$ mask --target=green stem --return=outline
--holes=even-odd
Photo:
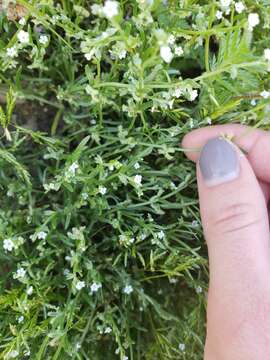
[[[210,71],[209,62],[209,50],[210,36],[207,36],[205,42],[205,68],[208,73]]]
[[[63,108],[60,108],[57,112],[53,121],[51,128],[51,134],[53,137],[56,133],[57,128],[62,114],[63,112]]]
[[[226,72],[230,72],[232,64],[228,64],[213,71],[207,71],[205,72],[201,75],[193,79],[191,79],[195,82],[199,82],[206,79],[213,77],[215,77],[220,74]],[[184,80],[176,82],[170,83],[150,84],[152,83],[145,84],[145,88],[156,89],[164,89],[175,88],[175,87],[183,85],[184,81]],[[264,61],[255,61],[253,62],[247,62],[241,63],[234,65],[233,66],[238,69],[239,68],[260,67],[264,67],[269,65]],[[106,87],[123,88],[127,88],[131,87],[131,84],[124,83],[110,82],[106,82],[98,84],[97,83],[96,87]]]

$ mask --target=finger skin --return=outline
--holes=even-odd
[[[200,210],[204,232],[208,247],[210,268],[210,281],[207,312],[207,338],[205,352],[205,360],[263,360],[270,359],[270,266],[270,248],[268,214],[266,201],[269,197],[270,168],[267,159],[270,159],[270,142],[269,134],[258,130],[252,131],[247,127],[240,125],[225,125],[196,130],[186,136],[182,143],[188,157],[192,160],[197,162],[197,175],[200,203]],[[206,184],[202,176],[198,160],[200,154],[199,150],[209,140],[222,134],[231,135],[234,143],[238,144],[248,155],[244,155],[239,149],[240,175],[234,180],[211,187]],[[187,150],[198,148],[197,152]]]
[[[262,191],[254,173],[246,157],[240,157],[241,167],[240,177],[233,181],[210,188],[205,185],[200,172],[199,166],[197,166],[200,205],[203,227],[208,246],[210,270],[210,281],[208,297],[207,318],[207,337],[205,355],[205,360],[210,360],[214,349],[215,359],[234,360],[252,360],[257,359],[263,360],[270,359],[269,337],[270,321],[265,323],[270,310],[270,288],[268,284],[270,276],[270,247],[267,209]]]
[[[268,183],[261,181],[259,181],[260,186],[262,191],[263,192],[266,203],[267,204],[268,204],[270,196],[270,185]]]
[[[250,276],[254,277],[259,276],[263,273],[270,273],[270,249],[268,215],[263,193],[252,169],[248,161],[245,156],[240,156],[241,172],[239,177],[233,181],[209,188],[204,184],[198,164],[197,167],[197,175],[200,204],[200,209],[203,227],[208,246],[210,266],[210,280],[216,288],[220,286],[223,292],[224,286],[229,285],[230,291],[233,291],[232,286],[245,286],[244,280],[251,281]]]
[[[182,146],[185,150],[188,158],[193,161],[197,161],[202,147],[208,140],[216,136],[225,135],[232,137],[232,141],[247,153],[247,157],[257,177],[264,182],[270,182],[270,168],[269,164],[270,154],[270,132],[251,128],[247,126],[239,124],[231,124],[229,125],[223,125],[211,126],[195,130],[185,136],[182,142]]]

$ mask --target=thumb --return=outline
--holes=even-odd
[[[244,154],[234,145],[224,138],[218,137],[209,140],[203,147],[197,166],[197,174],[202,222],[208,246],[210,266],[210,290],[213,286],[216,293],[225,289],[232,295],[241,288],[244,290],[254,283],[258,284],[270,275],[270,252],[269,229],[267,208],[263,193],[251,166]]]

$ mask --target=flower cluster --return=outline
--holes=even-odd
[[[47,34],[31,33],[27,30],[22,29],[27,23],[25,18],[21,18],[19,21],[20,28],[16,35],[16,42],[12,41],[13,45],[6,48],[6,54],[7,56],[4,62],[4,67],[11,68],[15,67],[18,62],[18,58],[20,54],[23,50],[28,51],[30,56],[36,64],[41,63],[46,52],[45,48],[49,45],[50,39]],[[41,49],[38,51],[38,47]],[[32,50],[28,49],[32,48]]]
[[[158,40],[158,42],[160,46],[160,55],[162,59],[165,63],[171,63],[171,62],[175,56],[178,57],[183,55],[184,51],[181,45],[180,44],[176,44],[176,36],[172,34],[168,35],[162,30],[160,29],[156,31],[156,36]]]
[[[111,0],[106,0],[103,6],[95,4],[91,6],[92,13],[95,15],[104,16],[108,19],[112,19],[119,14],[119,4],[117,1]]]

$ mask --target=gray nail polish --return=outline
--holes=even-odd
[[[240,168],[238,155],[233,145],[228,141],[223,138],[219,137],[220,138],[214,138],[208,141],[203,148],[200,155],[199,163],[201,172],[206,184],[209,186],[214,186],[222,183],[231,181],[235,179],[239,176]]]

